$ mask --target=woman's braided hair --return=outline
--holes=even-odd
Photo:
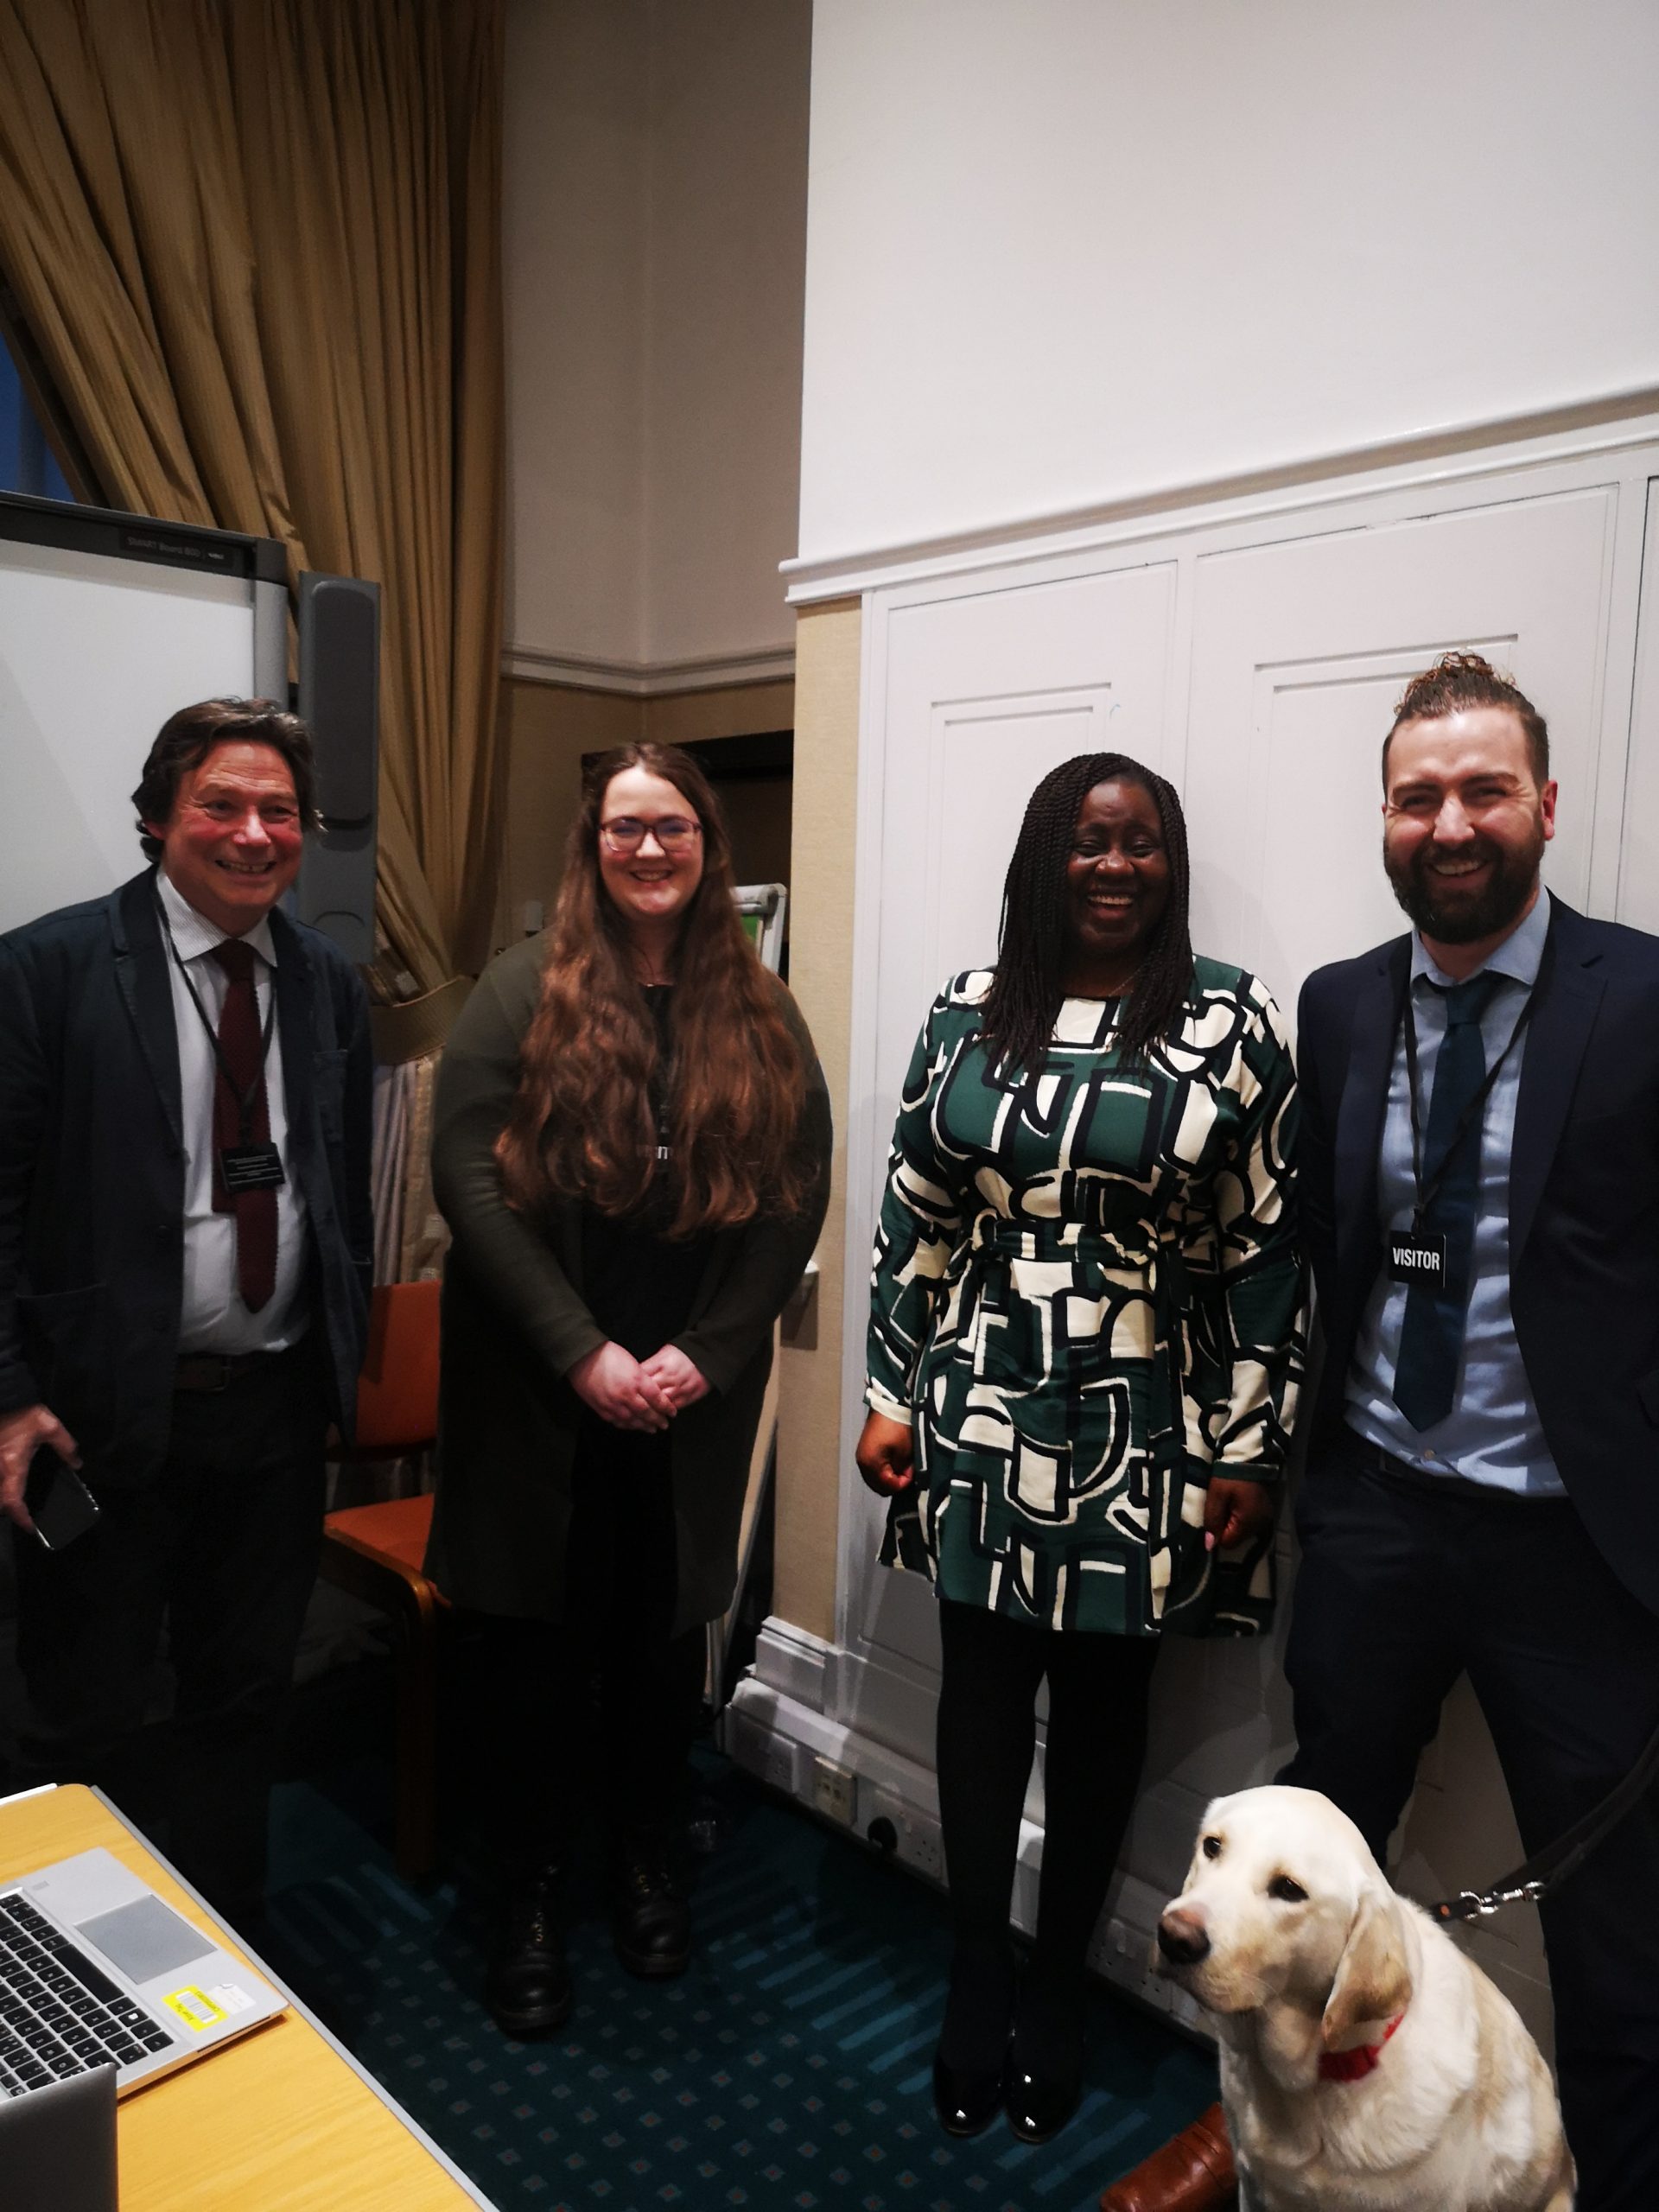
[[[1186,1001],[1194,968],[1189,931],[1189,863],[1185,820],[1178,795],[1170,783],[1137,761],[1116,753],[1075,756],[1045,776],[1031,796],[1005,880],[998,958],[981,1014],[981,1033],[995,1068],[1034,1074],[1042,1069],[1065,995],[1067,865],[1082,801],[1101,782],[1127,781],[1146,789],[1158,810],[1169,868],[1169,897],[1119,1021],[1118,1041],[1129,1059],[1142,1058],[1151,1041],[1173,1031]]]

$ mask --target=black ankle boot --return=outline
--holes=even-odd
[[[486,2002],[493,2019],[505,2033],[518,2038],[550,2032],[563,2024],[571,2008],[572,1994],[560,1922],[563,1885],[563,1871],[551,1866],[531,1876],[515,1878],[508,1889],[499,1942],[492,1955],[486,1973]]]
[[[629,1972],[645,1978],[670,1978],[683,1973],[690,1956],[690,1921],[682,1886],[676,1878],[667,1833],[656,1830],[626,1833],[613,1847],[611,1895],[613,1942],[618,1959]]]

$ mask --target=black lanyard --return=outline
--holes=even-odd
[[[242,1146],[246,1147],[250,1141],[250,1125],[254,1102],[264,1083],[276,1016],[276,991],[273,976],[261,1038],[260,1061],[256,1073],[245,1095],[238,1090],[213,1026],[177,946],[163,901],[157,893],[156,906],[169,950],[208,1039],[219,1073],[237,1105]]]
[[[1530,988],[1506,1044],[1487,1072],[1478,1090],[1466,1105],[1432,1176],[1425,1186],[1421,1166],[1422,1136],[1419,1103],[1418,1052],[1412,988],[1408,982],[1404,1005],[1404,1038],[1408,1073],[1414,1201],[1412,1229],[1416,1234],[1437,1197],[1453,1156],[1480,1119],[1492,1088],[1527,1024],[1533,1007],[1536,986]]]

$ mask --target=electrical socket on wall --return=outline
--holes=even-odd
[[[865,1783],[859,1791],[859,1827],[868,1840],[879,1843],[886,1839],[887,1852],[901,1864],[943,1887],[945,1882],[944,1855],[938,1821],[916,1810],[893,1794]]]
[[[853,1772],[820,1754],[813,1757],[810,1773],[812,1802],[817,1810],[825,1817],[849,1827],[856,1825],[857,1806],[857,1781]]]

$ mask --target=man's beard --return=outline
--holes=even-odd
[[[1469,944],[1504,931],[1520,918],[1534,891],[1545,842],[1541,823],[1525,849],[1507,849],[1481,838],[1464,856],[1495,863],[1478,892],[1460,892],[1459,879],[1438,877],[1428,866],[1436,849],[1426,843],[1403,866],[1397,866],[1384,842],[1384,865],[1396,899],[1424,938],[1450,944]]]

